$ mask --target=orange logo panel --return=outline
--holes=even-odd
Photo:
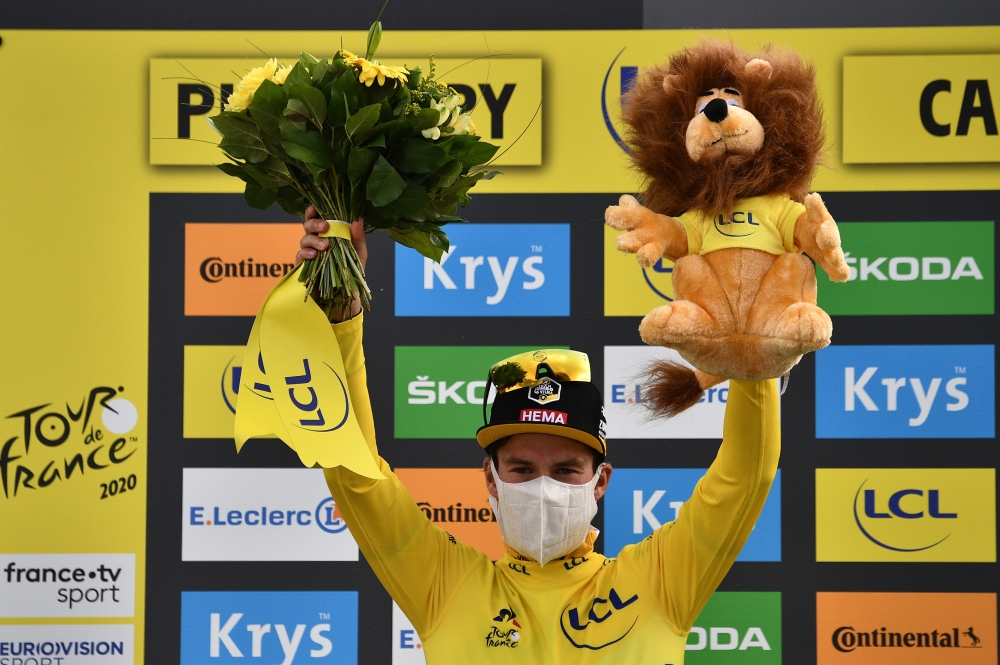
[[[497,560],[503,556],[504,548],[497,523],[490,507],[482,469],[464,469],[396,469],[395,473],[413,497],[419,507],[434,524],[450,533],[458,540],[482,551],[493,560]]]
[[[255,316],[268,293],[280,277],[294,268],[294,259],[303,231],[301,225],[290,223],[244,224],[223,223],[187,223],[185,227],[185,316]]]
[[[817,592],[817,665],[949,665],[995,665],[997,661],[997,595],[993,593],[835,593]]]

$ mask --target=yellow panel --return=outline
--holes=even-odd
[[[816,469],[816,544],[818,561],[903,561],[996,562],[995,500],[995,469]]]
[[[224,161],[218,145],[220,139],[204,119],[219,113],[220,91],[226,87],[230,90],[250,68],[262,65],[266,58],[259,56],[255,58],[154,58],[150,60],[149,112],[150,116],[149,147],[150,165],[211,165]],[[542,93],[542,60],[535,58],[506,58],[478,59],[474,57],[435,59],[436,77],[463,92],[469,87],[474,95],[472,117],[483,139],[501,147],[495,166],[524,165],[542,164],[542,116],[539,110]],[[422,67],[426,74],[429,68],[426,58],[385,58],[382,63]],[[509,100],[502,106],[505,87],[510,90]],[[298,56],[280,59],[282,63],[294,63]],[[492,96],[488,103],[484,89],[489,89]],[[193,92],[194,86],[202,86],[203,92]]]
[[[621,232],[604,226],[604,316],[644,316],[655,308],[668,303],[674,298],[672,275],[673,263],[666,260],[659,262],[651,268],[645,269],[638,265],[635,255],[622,253],[616,249],[615,240]]]
[[[236,402],[238,393],[239,381],[245,346],[184,346],[184,361],[183,430],[185,438],[233,438]]]
[[[845,163],[931,163],[1000,162],[1000,135],[997,128],[997,113],[1000,108],[1000,55],[978,55],[849,56],[844,58],[843,121]]]

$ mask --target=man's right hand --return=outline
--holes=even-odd
[[[329,226],[328,222],[322,219],[313,206],[308,206],[303,224],[306,233],[300,241],[300,249],[296,256],[296,263],[300,263],[305,260],[315,258],[318,252],[325,250],[329,247],[329,243],[325,238],[319,237],[319,233],[325,232]]]

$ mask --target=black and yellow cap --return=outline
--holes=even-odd
[[[484,426],[477,431],[477,441],[484,448],[498,440],[517,433],[532,432],[553,434],[576,440],[591,447],[603,455],[607,455],[606,420],[600,391],[592,382],[589,359],[585,353],[561,349],[544,349],[519,354],[496,363],[490,369],[483,404]],[[487,402],[491,386],[497,387],[497,394],[487,420]]]

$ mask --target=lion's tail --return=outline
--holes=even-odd
[[[647,367],[644,395],[644,403],[654,418],[667,418],[676,416],[701,401],[704,390],[725,380],[724,378],[711,375],[673,361],[658,361]]]

